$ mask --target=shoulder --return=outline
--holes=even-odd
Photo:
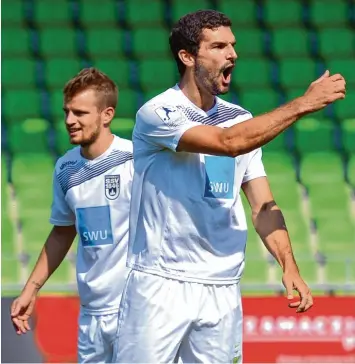
[[[237,104],[232,103],[224,100],[218,97],[219,108],[220,110],[225,112],[228,111],[237,115],[244,116],[250,118],[252,117],[252,115],[250,111]]]
[[[79,164],[81,160],[80,151],[80,146],[77,146],[67,151],[63,156],[58,159],[55,165],[55,172],[57,175],[69,168],[78,165],[78,162]]]
[[[133,145],[132,141],[124,138],[118,137],[120,136],[115,135],[115,144],[114,149],[119,152],[121,152],[127,154],[132,154],[133,152]]]

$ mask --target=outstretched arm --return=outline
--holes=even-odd
[[[266,177],[261,177],[242,184],[242,188],[248,200],[251,207],[253,224],[256,230],[266,247],[278,262],[283,271],[283,283],[287,291],[287,295],[288,299],[293,299],[293,290],[299,291],[300,299],[298,302],[293,302],[288,305],[291,307],[297,307],[297,312],[302,312],[308,310],[313,304],[313,299],[310,291],[308,287],[301,277],[294,256],[289,236],[283,215],[273,198],[268,181]]]

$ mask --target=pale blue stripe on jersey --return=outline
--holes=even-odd
[[[189,120],[207,125],[217,125],[236,118],[236,117],[250,113],[246,110],[233,107],[229,107],[222,104],[219,104],[215,113],[209,116],[205,116],[201,115],[197,112],[190,108],[179,104],[178,108],[182,110],[189,119]]]
[[[89,165],[88,162],[81,163],[76,166],[71,166],[70,168],[66,169],[58,174],[57,177],[63,191],[65,195],[68,190],[100,175],[115,167],[128,161],[133,159],[133,154],[130,152],[124,152],[117,150],[113,150],[106,158],[99,162],[93,165]]]

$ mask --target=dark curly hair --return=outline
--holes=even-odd
[[[180,59],[178,53],[183,49],[195,56],[198,54],[203,29],[214,29],[223,26],[231,27],[233,22],[223,13],[213,10],[198,10],[198,11],[190,13],[180,18],[171,31],[169,39],[170,48],[177,64],[178,70],[181,76],[184,74],[185,66]]]

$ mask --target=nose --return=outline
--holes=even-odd
[[[66,115],[65,122],[67,126],[71,126],[75,124],[75,118],[72,112],[70,110]]]
[[[231,44],[229,49],[228,56],[228,60],[232,61],[234,62],[238,57],[238,56],[233,46]]]

